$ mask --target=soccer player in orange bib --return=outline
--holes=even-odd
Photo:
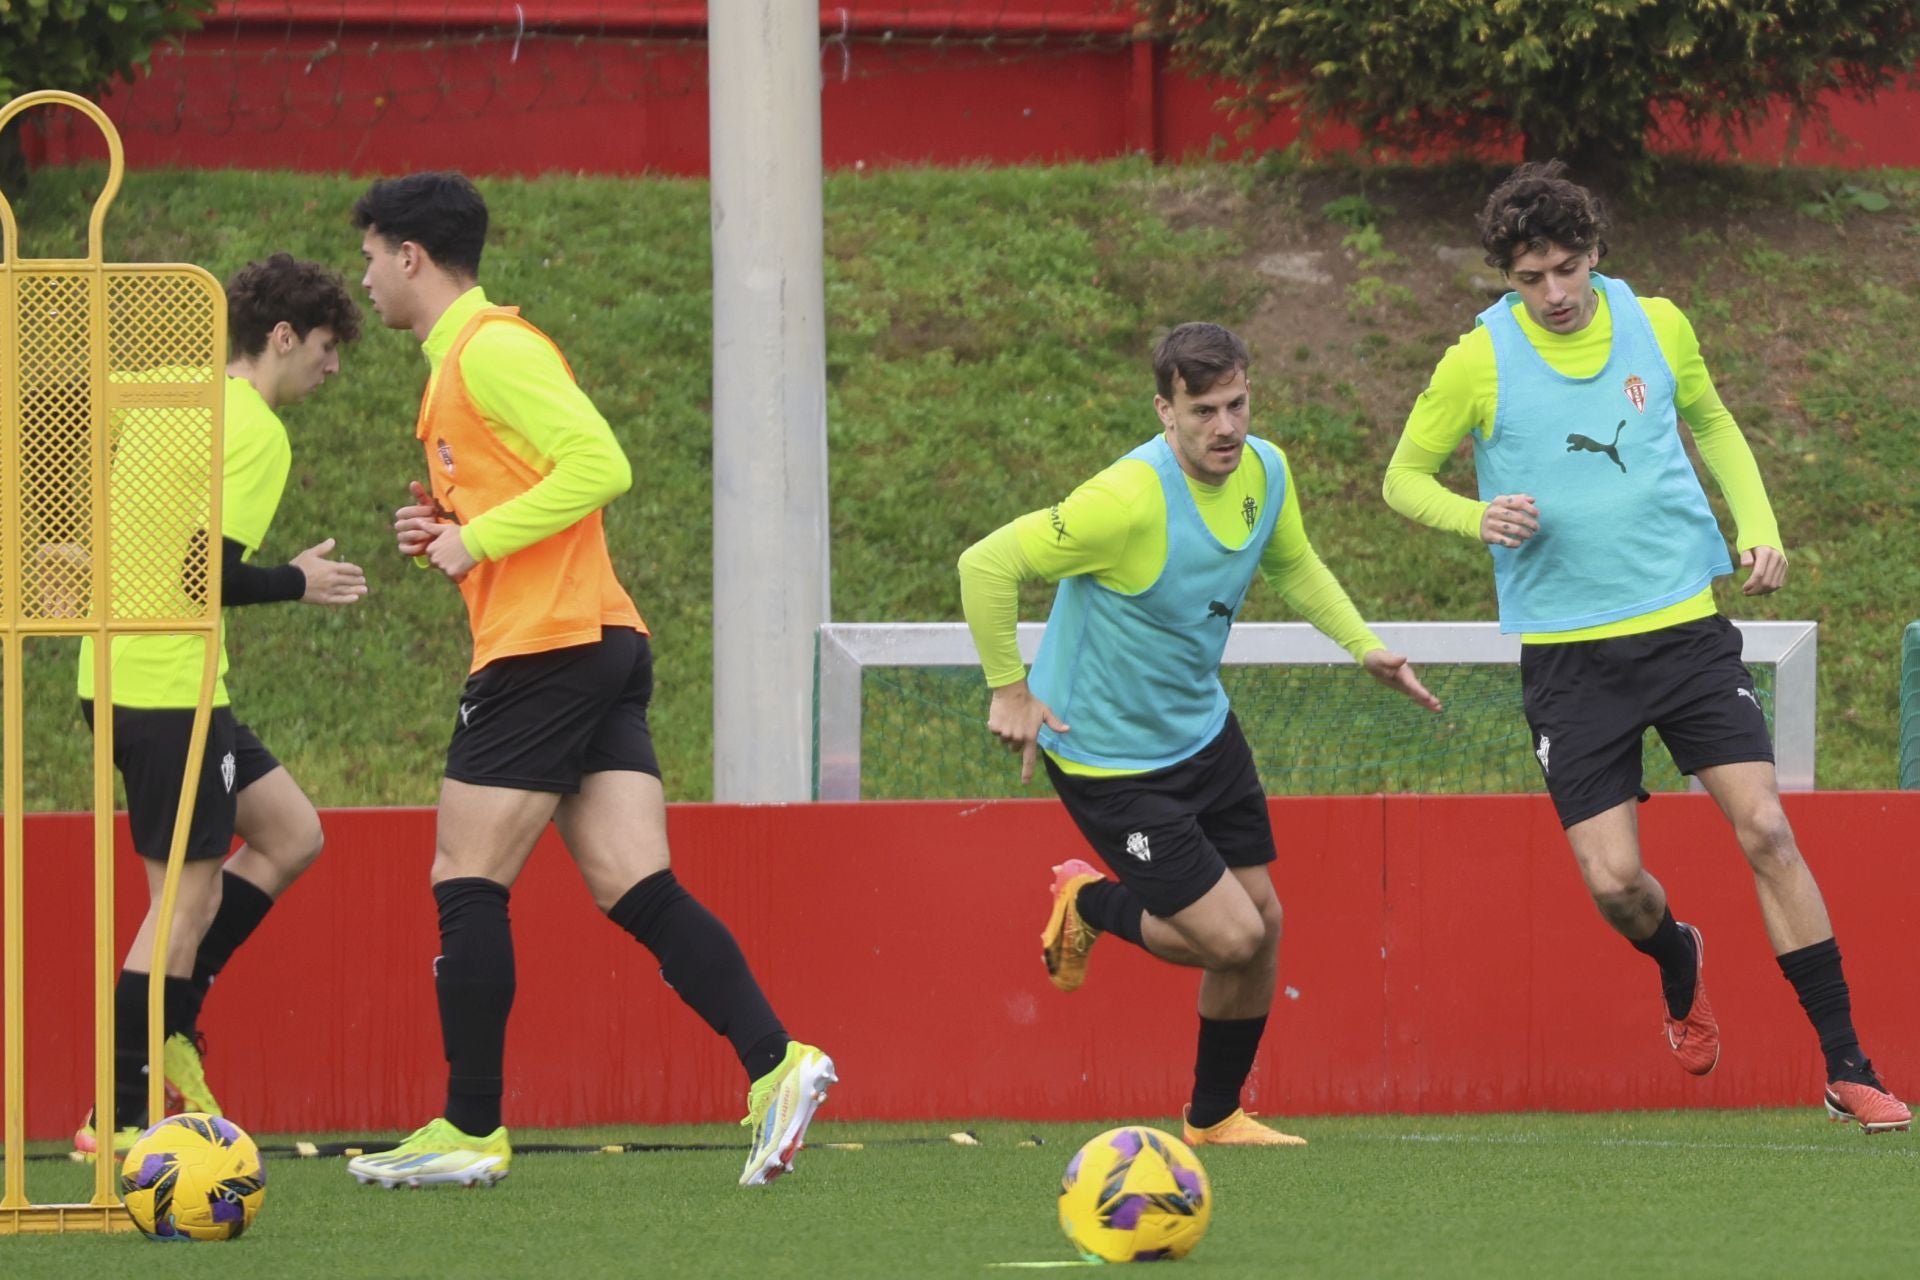
[[[762,1185],[790,1169],[816,1109],[837,1077],[829,1056],[786,1035],[729,930],[678,883],[670,867],[663,788],[647,718],[653,683],[648,631],[609,563],[600,510],[632,485],[629,461],[552,340],[508,307],[494,306],[476,282],[489,219],[481,194],[459,174],[427,172],[375,183],[353,209],[367,267],[363,283],[385,327],[410,331],[421,343],[430,369],[417,426],[430,479],[395,516],[398,549],[457,583],[467,607],[475,647],[445,766],[431,878],[442,938],[434,969],[449,1076],[445,1111],[391,1151],[359,1157],[348,1166],[357,1180],[385,1185],[491,1184],[508,1173],[512,1147],[501,1121],[504,1039],[516,981],[508,905],[511,887],[549,820],[555,824],[601,910],[657,956],[665,982],[735,1048],[747,1076],[751,1147],[740,1185]]]

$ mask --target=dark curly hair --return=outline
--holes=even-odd
[[[275,252],[263,262],[250,262],[227,281],[229,350],[236,356],[260,356],[273,329],[285,320],[303,341],[315,328],[327,327],[341,343],[356,341],[360,331],[360,310],[349,294],[341,276],[320,263],[296,259],[286,252]]]
[[[357,229],[375,231],[392,249],[407,241],[420,245],[443,271],[477,278],[490,220],[484,199],[471,181],[458,172],[427,171],[375,182],[353,207],[351,224]]]
[[[1559,160],[1521,164],[1489,195],[1477,221],[1486,263],[1505,272],[1522,252],[1537,252],[1552,244],[1572,251],[1597,248],[1602,259],[1607,250],[1604,234],[1609,224],[1602,204],[1591,192],[1564,177],[1568,166]]]
[[[1157,391],[1162,398],[1173,402],[1176,376],[1192,397],[1203,394],[1222,381],[1249,367],[1249,355],[1244,343],[1231,331],[1215,323],[1189,322],[1180,325],[1167,334],[1156,347],[1152,359]]]

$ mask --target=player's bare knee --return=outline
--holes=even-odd
[[[211,892],[201,895],[190,906],[190,917],[188,923],[196,938],[203,936],[217,915],[221,900],[221,895],[217,884]]]
[[[430,870],[430,883],[435,884],[467,874],[461,867],[457,859],[443,847],[436,846]]]
[[[175,946],[190,938],[196,944],[210,926],[218,911],[222,898],[218,863],[208,862],[189,863],[177,893],[174,917]],[[157,897],[150,905],[150,914],[158,913],[159,903]]]
[[[302,874],[319,858],[325,847],[324,831],[316,819],[309,830],[305,831],[295,845],[289,863],[289,868],[294,875]]]
[[[1590,885],[1593,901],[1603,918],[1616,927],[1635,924],[1651,911],[1650,895],[1642,886],[1631,883],[1610,882],[1601,886]]]
[[[1755,872],[1762,875],[1787,870],[1800,862],[1800,855],[1794,835],[1783,809],[1778,804],[1769,804],[1751,813],[1740,815],[1735,824],[1736,834],[1745,855]]]
[[[1250,916],[1246,921],[1234,921],[1207,940],[1201,949],[1206,969],[1218,971],[1238,970],[1251,965],[1273,949],[1259,916]]]
[[[1260,911],[1263,928],[1263,945],[1270,950],[1276,950],[1283,932],[1284,912],[1277,895],[1269,898],[1261,906]]]

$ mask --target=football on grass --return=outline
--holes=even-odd
[[[1185,1256],[1204,1236],[1213,1209],[1209,1178],[1192,1150],[1177,1138],[1150,1127],[1131,1126],[1105,1131],[1086,1143],[1071,1159],[1063,1176],[1058,1205],[1060,1224],[1069,1241],[1089,1260],[1120,1262],[1172,1260]]]
[[[264,1197],[264,1168],[254,1140],[230,1120],[198,1113],[174,1115],[147,1129],[130,1148],[123,1162],[120,1187],[122,1198],[138,1229],[150,1239],[173,1242],[233,1240],[249,1228]]]

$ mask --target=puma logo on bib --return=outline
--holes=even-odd
[[[1567,452],[1589,451],[1605,455],[1609,458],[1625,473],[1626,469],[1620,458],[1617,448],[1618,440],[1625,423],[1624,418],[1617,426],[1613,442],[1604,444],[1582,434],[1572,433],[1567,436],[1568,447]]]

